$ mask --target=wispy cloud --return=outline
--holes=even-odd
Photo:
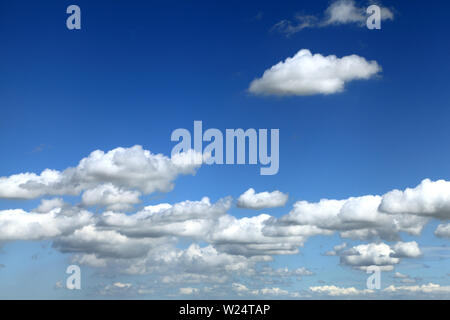
[[[357,6],[354,0],[336,0],[327,8],[322,16],[298,14],[295,15],[293,20],[286,19],[278,22],[272,28],[272,30],[284,34],[288,37],[307,28],[318,28],[336,25],[352,24],[361,27],[365,27],[368,16],[366,12],[366,7],[361,7]],[[380,6],[381,12],[381,20],[394,20],[394,14],[392,10],[386,7]]]

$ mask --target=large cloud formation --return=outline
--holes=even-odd
[[[110,189],[110,194],[115,192],[116,196],[120,192],[117,188],[126,188],[139,190],[146,194],[157,191],[166,192],[172,190],[174,178],[182,174],[193,174],[203,161],[201,154],[197,154],[193,151],[178,154],[171,159],[161,154],[154,154],[138,145],[130,148],[116,148],[106,153],[100,150],[95,151],[80,161],[77,167],[68,168],[62,172],[55,170],[47,169],[38,175],[34,173],[23,173],[0,178],[0,198],[15,199],[31,199],[47,195],[78,195],[81,191],[96,188],[96,190],[88,192],[85,199],[90,203],[91,199],[98,198],[95,202],[107,204],[111,201],[102,196],[93,196],[94,193],[101,193],[98,189],[100,184],[107,184],[106,188]],[[124,196],[123,192],[119,198],[129,198],[130,194]],[[116,186],[116,190],[111,185]]]
[[[436,219],[442,222],[434,233],[440,237],[448,237],[448,222],[450,211],[450,182],[424,180],[416,187],[402,191],[394,190],[382,195],[369,195],[338,200],[324,199],[317,202],[297,201],[290,212],[278,218],[263,213],[250,217],[238,217],[230,214],[234,201],[228,196],[213,202],[207,197],[201,199],[151,205],[135,210],[143,194],[170,189],[177,175],[195,172],[201,164],[201,157],[195,161],[182,158],[171,159],[161,155],[154,155],[138,146],[129,149],[119,148],[107,152],[97,151],[80,161],[79,165],[61,172],[48,169],[43,174],[26,173],[0,178],[0,195],[5,198],[21,198],[30,199],[47,195],[58,195],[58,198],[42,199],[37,208],[30,210],[16,209],[0,210],[0,245],[13,241],[52,241],[53,249],[69,254],[72,262],[121,274],[155,276],[161,288],[187,288],[186,284],[209,285],[208,290],[216,291],[227,283],[235,283],[233,291],[240,294],[295,297],[292,293],[277,286],[249,288],[241,282],[266,284],[281,283],[287,279],[298,279],[315,274],[303,266],[293,269],[272,269],[267,265],[276,255],[296,255],[311,237],[339,235],[343,238],[367,242],[349,247],[345,244],[336,246],[328,255],[338,256],[342,265],[359,270],[375,265],[385,270],[392,270],[405,259],[415,259],[423,254],[416,241],[401,242],[404,233],[417,237],[429,220]],[[240,207],[258,209],[284,205],[288,196],[278,191],[257,193],[251,188],[237,201]],[[108,291],[104,286],[100,291],[148,292],[149,288],[110,285]],[[79,203],[71,204],[64,201],[63,195],[78,195]],[[339,288],[327,287],[312,292],[339,292]],[[190,244],[184,248],[177,247],[180,241]],[[200,294],[203,290],[192,291]]]
[[[339,58],[334,55],[324,56],[320,54],[312,54],[310,50],[302,49],[291,58],[287,58],[284,62],[280,62],[264,72],[263,76],[252,81],[249,88],[250,93],[261,95],[267,95],[288,96],[292,95],[303,96],[319,94],[324,94],[326,95],[344,91],[345,84],[351,81],[369,79],[381,71],[381,68],[376,61],[367,61],[366,59],[355,54]]]

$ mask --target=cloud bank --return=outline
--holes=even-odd
[[[78,166],[61,171],[48,170],[41,174],[25,173],[0,178],[0,195],[5,198],[40,198],[42,202],[33,210],[16,209],[0,210],[0,246],[15,241],[52,241],[52,248],[68,255],[72,263],[99,269],[117,275],[152,276],[161,290],[169,294],[174,292],[181,293],[181,288],[196,288],[190,293],[198,295],[219,292],[229,284],[236,283],[228,290],[242,296],[301,297],[317,294],[334,296],[369,293],[358,289],[317,286],[307,292],[292,292],[281,285],[286,282],[291,283],[316,274],[305,266],[300,265],[293,269],[283,268],[274,269],[268,265],[278,255],[297,255],[311,237],[339,235],[343,239],[361,242],[352,246],[345,243],[336,246],[325,255],[338,257],[342,267],[364,271],[370,266],[378,266],[386,271],[393,270],[406,259],[418,259],[424,254],[417,241],[402,241],[403,235],[418,236],[430,220],[441,221],[435,232],[437,237],[448,237],[448,222],[450,215],[450,183],[444,180],[434,181],[425,179],[417,187],[390,191],[382,195],[368,195],[343,199],[325,199],[315,202],[297,200],[290,211],[278,217],[263,213],[249,217],[238,217],[230,213],[234,203],[232,197],[225,197],[214,202],[207,197],[173,203],[162,203],[136,208],[145,193],[170,188],[177,175],[195,172],[200,163],[194,164],[153,154],[138,146],[129,149],[119,148],[107,152],[96,151],[81,160]],[[279,191],[266,191],[258,193],[251,187],[237,201],[238,208],[261,210],[285,205],[289,196]],[[122,286],[113,283],[97,289],[104,294],[124,292],[131,294],[150,293],[154,289],[133,284]],[[432,287],[417,287],[417,292],[433,291],[445,294],[445,289]],[[72,204],[64,200],[63,195],[78,195],[79,203]],[[406,294],[412,290],[399,287],[389,290],[396,294]],[[181,242],[189,244],[182,249],[177,245]],[[42,198],[56,193],[56,198]]]

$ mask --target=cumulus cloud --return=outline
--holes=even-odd
[[[400,259],[391,256],[396,252],[388,245],[383,243],[378,244],[366,244],[356,246],[348,250],[343,251],[340,253],[341,263],[360,269],[365,270],[369,267],[374,265],[379,267],[383,270],[392,270],[394,265],[399,263]]]
[[[127,211],[132,209],[134,205],[140,203],[140,199],[141,193],[137,191],[128,190],[117,187],[110,183],[106,184],[103,184],[87,190],[83,192],[82,199],[82,204],[86,206],[95,206],[104,207],[108,210],[115,211]]]
[[[354,296],[366,294],[371,293],[373,293],[373,290],[366,289],[362,290],[357,289],[353,287],[346,288],[340,287],[338,287],[334,285],[328,286],[330,285],[326,285],[324,286],[313,286],[308,289],[312,292],[323,295],[327,295],[335,297],[344,296]]]
[[[354,197],[342,200],[327,199],[323,199],[318,202],[299,201],[295,203],[293,209],[286,215],[272,221],[272,226],[266,229],[274,233],[284,233],[288,232],[292,235],[302,231],[307,227],[316,229],[320,233],[324,234],[326,230],[331,232],[340,231],[343,238],[360,239],[365,240],[375,238],[379,238],[391,241],[399,239],[399,232],[405,232],[414,235],[419,235],[428,220],[423,217],[400,214],[391,215],[380,211],[379,207],[382,200],[381,196],[366,195],[368,196]]]
[[[79,162],[78,166],[61,171],[47,169],[38,175],[34,173],[21,173],[6,177],[0,177],[0,198],[17,199],[31,199],[47,195],[77,195],[83,190],[94,188],[102,184],[112,184],[118,188],[135,189],[147,194],[157,191],[164,192],[170,191],[173,187],[173,181],[180,174],[193,174],[202,163],[203,156],[192,151],[175,155],[172,159],[160,154],[154,154],[138,145],[130,148],[117,148],[105,153],[100,150],[96,150]]]
[[[267,267],[262,270],[259,274],[264,276],[279,277],[295,277],[310,276],[314,274],[313,272],[304,267],[299,268],[291,270],[287,268],[282,268],[274,269],[270,267]]]
[[[233,283],[232,286],[233,291],[234,291],[239,295],[245,295],[250,296],[248,295],[257,296],[285,296],[290,294],[289,291],[276,287],[268,288],[254,289],[250,289],[246,286],[242,284],[238,283]]]
[[[208,241],[215,244],[219,249],[232,254],[238,254],[248,256],[263,256],[281,254],[294,254],[298,253],[298,247],[302,245],[306,241],[308,237],[318,233],[308,232],[306,231],[302,234],[298,234],[294,236],[286,235],[274,235],[265,233],[266,224],[273,218],[265,213],[261,215],[249,218],[245,217],[240,219],[227,215],[220,218],[215,225],[214,229],[208,235]]]
[[[84,210],[56,208],[47,213],[43,213],[27,212],[21,209],[5,210],[0,210],[0,244],[6,242],[22,240],[28,241],[52,239],[69,234],[80,228],[93,222],[92,214]]]
[[[238,208],[243,208],[259,210],[268,208],[281,207],[285,205],[288,199],[288,195],[281,192],[277,190],[272,192],[267,192],[255,193],[255,189],[251,188],[238,197],[237,204]]]
[[[293,21],[285,19],[277,23],[272,29],[288,36],[290,36],[307,28],[317,28],[338,25],[350,24],[361,27],[366,27],[366,22],[369,16],[367,9],[368,5],[365,7],[361,7],[357,6],[354,0],[336,0],[330,4],[322,16],[296,14]],[[384,6],[380,6],[381,20],[384,21],[394,19],[394,14],[392,10]]]
[[[231,206],[231,198],[220,199],[216,204],[211,204],[210,199],[205,197],[200,201],[184,201],[174,205],[166,204],[161,204],[147,207],[133,215],[128,215],[121,213],[106,212],[101,216],[99,224],[103,227],[119,231],[123,234],[133,237],[150,237],[173,236],[180,236],[196,238],[205,238],[214,225],[219,217],[225,215]]]
[[[140,201],[139,196],[151,190],[162,190],[173,181],[178,174],[190,172],[189,161],[154,155],[138,146],[128,149],[118,148],[106,153],[97,151],[81,161],[77,167],[39,175],[27,174],[1,178],[1,195],[16,195],[26,192],[34,197],[58,193],[63,195],[75,193],[80,196],[80,204],[67,204],[63,198],[43,199],[37,208],[30,211],[21,209],[0,210],[0,245],[12,241],[29,241],[50,240],[54,249],[69,254],[71,263],[98,268],[128,275],[153,275],[160,284],[178,289],[207,283],[220,284],[235,283],[232,291],[249,296],[258,295],[296,297],[301,293],[289,292],[282,287],[283,282],[314,274],[306,268],[273,268],[267,265],[278,255],[297,254],[310,237],[340,233],[341,237],[361,240],[376,239],[373,243],[350,246],[346,244],[337,245],[327,254],[340,257],[341,264],[363,270],[372,265],[380,266],[384,270],[390,270],[404,259],[420,257],[422,253],[416,241],[400,242],[402,232],[419,235],[424,225],[432,218],[447,220],[446,182],[425,180],[416,188],[390,192],[384,195],[368,195],[340,200],[324,199],[317,202],[297,201],[290,212],[278,218],[265,214],[249,217],[235,217],[229,213],[233,200],[228,197],[213,202],[206,197],[196,201],[189,200],[171,204],[163,203],[146,206],[134,213],[124,213]],[[238,199],[242,206],[253,208],[265,208],[285,204],[288,196],[278,191],[257,193],[251,188]],[[98,289],[105,294],[124,292],[131,294],[147,293],[154,290],[121,282],[116,282]],[[242,278],[264,285],[251,290],[239,283]],[[314,290],[327,295],[341,295],[338,287]],[[442,223],[435,232],[437,236],[445,236],[449,226]],[[137,176],[140,169],[143,179],[128,180],[126,172]],[[180,240],[189,244],[182,249],[177,246]],[[92,214],[89,207],[96,207],[100,212]],[[396,241],[390,245],[379,241]],[[5,185],[11,185],[13,189],[4,189]]]
[[[47,213],[56,208],[61,208],[65,206],[64,200],[61,198],[54,198],[52,199],[42,199],[40,205],[33,211],[40,213]]]
[[[435,231],[435,235],[442,238],[450,238],[450,224],[440,224]]]
[[[371,266],[378,266],[381,270],[388,271],[392,270],[396,264],[400,263],[400,258],[417,258],[422,254],[416,242],[412,241],[413,242],[399,242],[393,245],[392,247],[384,243],[378,243],[362,244],[346,250],[346,246],[335,246],[335,249],[328,255],[335,255],[340,256],[341,263],[358,269],[365,270]]]
[[[430,299],[437,298],[446,298],[450,292],[450,286],[442,286],[438,284],[429,283],[427,284],[419,285],[399,286],[391,285],[380,291],[376,290],[362,289],[358,289],[354,287],[338,287],[333,285],[319,286],[314,286],[309,288],[310,291],[316,294],[334,297],[355,296],[380,297],[378,298],[386,299],[387,294],[393,297],[418,297]]]
[[[392,285],[384,289],[383,291],[389,293],[409,293],[418,294],[416,293],[425,294],[434,294],[432,295],[441,294],[446,294],[446,295],[450,294],[450,286],[442,286],[438,284],[429,283],[427,284],[411,286],[396,286]]]
[[[108,296],[125,295],[134,294],[133,287],[134,286],[130,283],[115,282],[111,284],[109,284],[98,289],[98,293],[101,295]]]
[[[380,210],[387,213],[394,214],[404,213],[409,214],[428,217],[432,217],[443,220],[450,219],[450,182],[444,180],[432,181],[428,179],[424,179],[416,188],[408,188],[403,191],[399,190],[394,190],[384,195],[380,206]]]
[[[320,54],[312,54],[310,50],[302,49],[292,57],[280,62],[264,72],[263,76],[252,81],[249,88],[249,92],[259,95],[293,96],[291,95],[303,96],[319,94],[323,94],[327,95],[344,91],[346,83],[356,80],[366,80],[371,78],[382,71],[380,65],[375,61],[367,61],[366,59],[355,54],[339,58],[334,55],[324,56]]]
[[[185,288],[181,288],[179,289],[179,293],[182,295],[191,295],[196,294],[200,291],[199,290],[198,288],[186,287]]]
[[[62,252],[75,253],[81,252],[89,254],[95,254],[95,258],[118,258],[127,259],[145,256],[149,249],[162,243],[154,239],[144,238],[130,238],[125,236],[114,230],[103,230],[93,225],[88,225],[76,230],[71,234],[66,236],[62,236],[55,240],[54,247]]]
[[[422,253],[419,247],[417,242],[413,241],[409,242],[400,242],[396,243],[393,247],[395,257],[404,258],[404,257],[409,258],[416,258],[422,255]]]

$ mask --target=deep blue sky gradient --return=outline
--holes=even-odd
[[[174,191],[167,194],[147,196],[145,204],[199,199],[207,195],[214,201],[228,195],[236,197],[250,187],[260,191],[277,189],[289,193],[290,199],[287,207],[269,210],[275,216],[287,214],[293,202],[300,200],[316,201],[322,198],[338,199],[369,194],[382,194],[395,188],[415,187],[423,178],[450,180],[450,63],[450,51],[448,17],[449,1],[384,1],[383,5],[395,8],[395,21],[382,22],[382,30],[370,30],[349,25],[324,28],[306,29],[290,37],[271,31],[274,24],[284,19],[293,19],[296,12],[321,15],[329,1],[105,1],[2,1],[0,5],[0,177],[22,172],[40,172],[46,168],[62,170],[76,164],[95,149],[107,150],[139,144],[153,152],[169,155],[173,145],[169,134],[178,127],[193,130],[193,120],[202,120],[204,128],[268,128],[280,128],[280,172],[274,176],[259,176],[259,166],[205,166],[193,177],[187,176],[177,179]],[[339,57],[354,54],[376,61],[384,68],[379,78],[347,84],[345,92],[326,96],[294,97],[257,97],[246,92],[250,82],[272,66],[303,48],[325,55],[334,54]],[[16,293],[19,297],[28,291],[24,275],[30,276],[24,265],[39,264],[45,275],[39,279],[50,297],[55,294],[45,280],[64,278],[60,265],[66,262],[65,257],[37,244],[18,243],[6,245],[0,255],[0,263],[18,266],[5,281],[22,284]],[[332,280],[339,272],[345,285],[352,285],[353,271],[338,266],[337,258],[320,256],[341,240],[336,238],[311,238],[300,256],[282,256],[274,264],[296,266],[306,265],[317,272],[323,268]],[[69,4],[78,4],[82,11],[82,31],[70,31],[65,27],[66,9]],[[0,209],[35,207],[38,201],[0,201]],[[433,236],[434,224],[427,227],[422,237],[425,244],[435,246],[449,243]],[[31,253],[45,251],[45,259],[30,260]],[[448,259],[443,265],[432,261],[442,275],[448,267]],[[317,284],[317,278],[305,278],[302,285]],[[252,214],[233,209],[232,213],[237,216]],[[6,294],[0,285],[0,298]]]

